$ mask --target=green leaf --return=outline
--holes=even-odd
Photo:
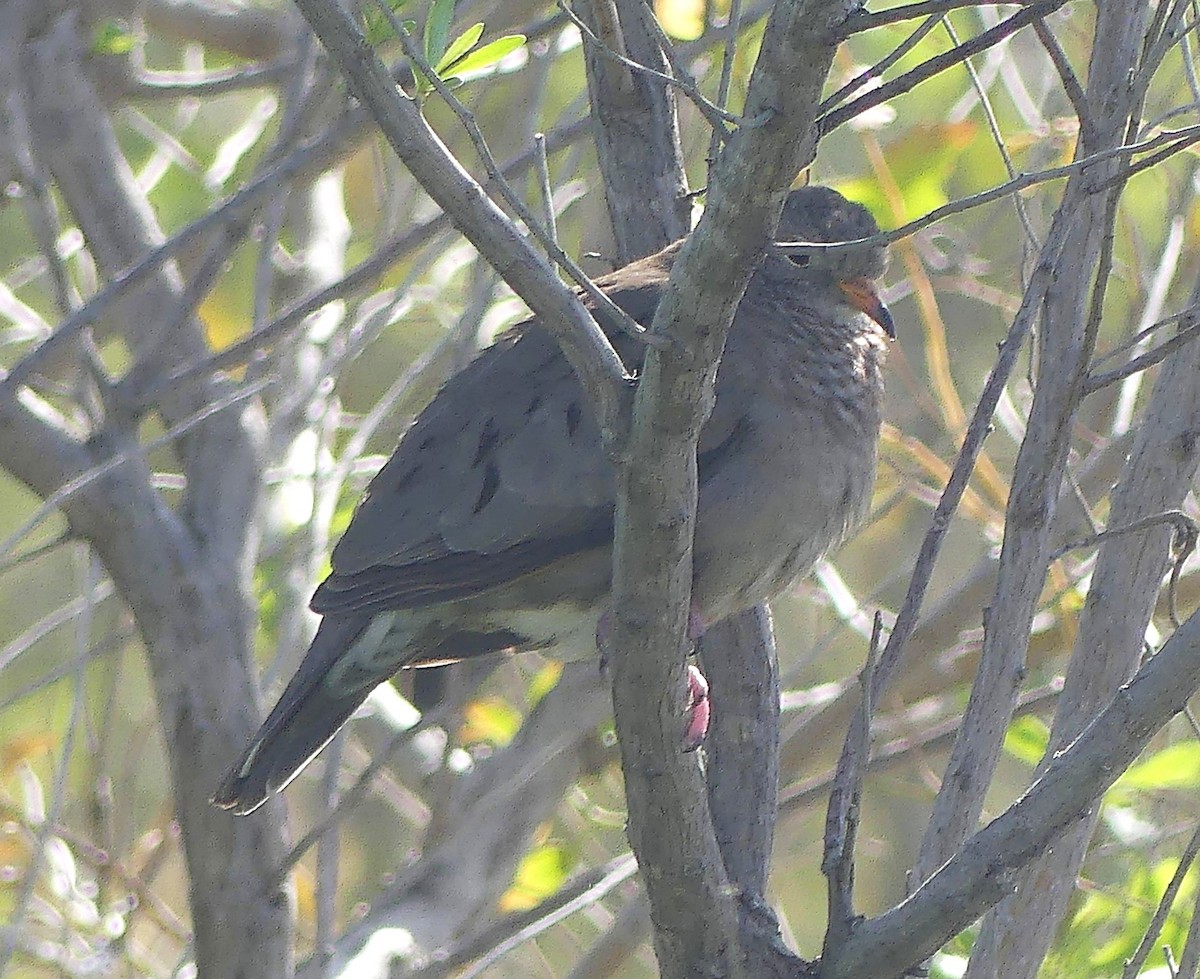
[[[531,706],[535,705],[556,686],[563,672],[563,666],[560,660],[549,660],[533,677],[529,682],[526,694]]]
[[[136,36],[126,23],[122,20],[114,18],[99,22],[94,29],[91,48],[92,53],[104,55],[124,55],[132,51],[136,43]]]
[[[436,74],[441,78],[446,70],[473,48],[478,42],[484,30],[483,22],[473,25],[457,37],[434,67]]]
[[[875,177],[853,179],[839,183],[836,188],[851,199],[862,203],[878,217],[905,220],[919,216],[944,204],[950,199],[945,185],[958,166],[962,156],[980,131],[979,125],[971,120],[955,123],[919,124],[887,145],[884,150],[888,167],[901,196],[904,212],[900,215],[893,214],[892,202]]]
[[[522,718],[521,713],[499,697],[490,696],[477,699],[468,704],[463,713],[463,723],[459,738],[465,743],[488,743],[498,746],[507,745],[520,729]]]
[[[540,902],[555,892],[565,881],[571,866],[571,856],[561,844],[547,843],[533,849],[523,858],[515,874],[513,883],[499,901],[501,909],[507,911],[527,910],[537,906]]]
[[[446,51],[454,13],[455,0],[433,0],[425,23],[424,40],[424,52],[426,61],[431,65],[438,64]]]
[[[1194,789],[1200,786],[1200,742],[1181,742],[1163,748],[1129,768],[1114,784],[1114,790]]]
[[[1031,766],[1036,766],[1044,755],[1049,743],[1049,727],[1039,718],[1030,715],[1014,719],[1005,735],[1004,749],[1008,754]]]
[[[394,36],[390,21],[380,9],[376,3],[369,3],[364,12],[365,37],[368,43],[373,46],[380,44]],[[393,13],[397,12],[404,4],[405,0],[388,0],[388,6]],[[415,23],[411,21],[405,21],[404,26],[410,33]]]
[[[448,66],[446,72],[452,71],[456,75],[464,75],[485,69],[497,63],[505,57],[523,46],[526,39],[523,34],[503,36],[471,52],[456,62]]]

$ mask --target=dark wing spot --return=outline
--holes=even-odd
[[[472,466],[477,466],[490,455],[498,440],[499,434],[494,418],[488,418],[480,435]]]
[[[418,463],[403,473],[394,485],[394,492],[402,492],[413,483],[422,470],[422,464]]]
[[[485,469],[482,488],[473,509],[473,513],[478,514],[488,505],[494,497],[498,488],[499,480],[498,470],[494,463],[489,462]]]
[[[567,406],[566,417],[566,423],[568,435],[572,437],[577,433],[582,417],[582,409],[578,401],[573,401]]]

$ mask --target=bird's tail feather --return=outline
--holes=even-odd
[[[321,625],[299,669],[246,750],[212,796],[213,804],[243,815],[258,808],[270,794],[283,788],[332,738],[377,684],[391,674],[365,673],[359,669],[345,669],[335,678],[334,665],[342,658],[358,659],[356,647],[382,643],[388,625],[368,616],[328,616]],[[363,650],[369,662],[376,650]]]

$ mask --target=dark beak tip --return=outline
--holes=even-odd
[[[889,309],[881,302],[871,315],[871,317],[884,331],[891,340],[896,340],[896,333],[894,321]]]

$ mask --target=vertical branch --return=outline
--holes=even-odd
[[[826,938],[822,958],[833,956],[848,937],[856,921],[853,902],[855,851],[860,812],[863,779],[870,754],[873,676],[878,656],[883,625],[881,612],[876,611],[866,661],[859,678],[861,702],[849,729],[831,789],[826,820],[822,871],[828,880],[828,909]]]
[[[594,39],[585,35],[584,51],[595,139],[620,265],[656,251],[690,231],[690,212],[674,95],[666,82],[606,57],[596,46],[601,44],[623,57],[661,72],[669,72],[669,63],[646,19],[654,17],[642,0],[579,0],[579,14],[593,31]]]
[[[918,884],[949,858],[975,827],[1020,687],[1031,625],[1048,563],[1051,521],[1065,467],[1073,417],[1080,400],[1095,339],[1088,290],[1115,213],[1114,191],[1099,195],[1092,189],[1119,170],[1119,157],[1086,168],[1068,181],[1055,223],[1067,222],[1066,240],[1055,281],[1044,300],[1039,379],[1025,439],[1019,453],[1007,513],[998,581],[985,626],[984,646],[971,697],[917,861],[912,882]],[[1078,151],[1082,156],[1122,144],[1136,102],[1127,84],[1141,46],[1144,9],[1115,4],[1102,7],[1097,22],[1089,84],[1094,126],[1091,141],[1082,141]]]
[[[1072,741],[1135,670],[1169,557],[1172,531],[1165,525],[1114,536],[1103,543],[1093,575],[1047,751],[1037,771],[1043,774],[1057,752]],[[1119,484],[1114,492],[1108,526],[1116,529],[1182,505],[1200,463],[1200,448],[1194,436],[1200,428],[1200,343],[1190,342],[1165,361],[1156,381]],[[1016,894],[986,919],[969,969],[970,976],[1022,979],[1035,975],[1066,909],[1095,824],[1096,811],[1086,812],[1047,855],[1020,876]],[[1194,315],[1181,321],[1181,330],[1196,320]],[[1193,304],[1200,296],[1199,284],[1192,292]]]
[[[253,521],[260,485],[261,413],[251,400],[225,411],[205,412],[224,393],[220,381],[162,393],[157,408],[169,426],[202,416],[203,423],[182,426],[177,453],[187,481],[181,506],[172,511],[155,491],[129,416],[112,397],[103,424],[57,474],[69,479],[122,455],[128,460],[63,505],[73,531],[91,542],[134,614],[147,649],[188,867],[196,960],[202,972],[227,975],[246,969],[268,978],[288,971],[291,952],[290,905],[287,892],[260,886],[282,854],[282,810],[273,806],[254,820],[237,824],[211,809],[207,797],[223,765],[249,733],[257,713],[250,644],[253,618],[249,589],[255,548]],[[123,156],[109,116],[83,66],[90,35],[73,8],[54,18],[25,40],[20,61],[30,112],[34,151],[79,226],[101,274],[110,281],[148,254],[163,238],[152,211]],[[209,353],[200,323],[191,315],[170,319],[190,298],[174,266],[162,266],[126,297],[121,312],[122,338],[138,366],[167,375],[174,366]],[[40,469],[38,457],[61,433],[49,422],[35,439],[32,414],[10,389],[4,406],[5,467],[45,497],[64,485]]]

